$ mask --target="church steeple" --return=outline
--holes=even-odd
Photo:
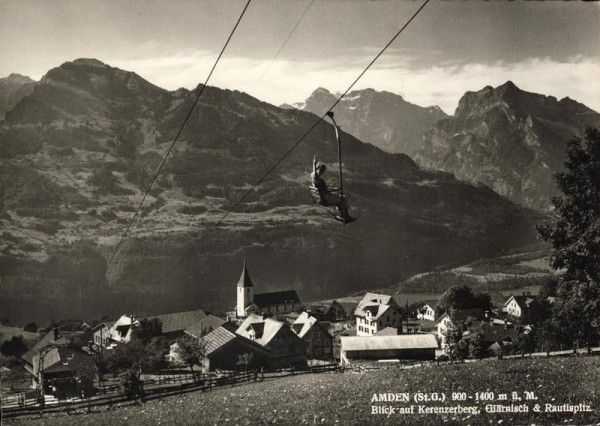
[[[248,272],[246,264],[246,262],[244,259],[244,264],[242,273],[237,285],[239,287],[245,287],[243,288],[250,287],[254,287],[251,279]]]
[[[253,303],[253,288],[254,286],[248,272],[245,259],[242,273],[240,278],[237,284],[237,298],[236,313],[238,317],[246,317],[246,308]]]

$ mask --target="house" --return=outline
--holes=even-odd
[[[67,339],[60,334],[59,330],[55,328],[55,329],[45,334],[30,350],[23,354],[21,358],[24,360],[24,367],[33,377],[32,387],[37,385],[39,373],[34,367],[34,358],[48,346],[56,347],[54,346],[65,346],[69,343]]]
[[[522,295],[510,296],[508,300],[504,303],[503,310],[512,317],[524,322],[530,321],[535,313],[536,308],[539,308],[541,304],[537,296],[526,293]]]
[[[256,369],[268,366],[271,355],[270,350],[255,341],[239,335],[231,331],[224,327],[220,326],[201,338],[205,346],[205,356],[202,361],[202,370],[206,372],[218,370],[226,370],[235,371]]]
[[[168,341],[173,342],[179,337],[183,335],[186,329],[196,324],[207,316],[205,312],[201,310],[194,310],[138,318],[132,315],[123,315],[108,328],[106,344],[106,347],[111,348],[120,343],[128,343],[132,337],[133,329],[139,326],[139,321],[144,318],[148,320],[159,320],[162,325],[162,335],[166,337]],[[107,329],[100,326],[97,332],[103,340],[104,333]],[[94,339],[97,339],[95,334]]]
[[[241,324],[238,328],[235,333],[259,344],[270,351],[268,366],[272,368],[276,368],[287,367],[295,365],[305,365],[307,360],[307,345],[286,323],[254,314],[250,314]]]
[[[38,343],[22,356],[25,369],[32,375],[32,386],[37,387],[41,378],[44,388],[44,392],[48,394],[53,393],[54,387],[61,396],[72,395],[80,395],[82,389],[91,390],[97,371],[96,365],[92,357],[82,350],[69,345],[69,341],[66,337],[61,335],[58,329],[54,329],[42,337]]]
[[[60,346],[48,346],[33,357],[33,364],[34,378],[39,381],[41,378],[44,388],[44,392],[48,394],[53,393],[56,397],[81,395],[82,390],[87,393],[93,391],[93,384],[98,372],[95,362],[91,356],[83,351],[72,347]]]
[[[438,319],[437,325],[437,336],[440,343],[440,347],[445,350],[446,346],[446,337],[449,329],[453,329],[458,326],[465,330],[469,327],[469,325],[475,321],[482,321],[486,316],[485,310],[478,308],[473,309],[466,309],[452,312],[451,314],[445,313]]]
[[[333,358],[333,338],[325,326],[314,317],[305,312],[303,312],[292,325],[293,331],[302,339],[307,343],[307,355],[308,359],[317,359],[328,360]]]
[[[247,269],[246,263],[244,262],[243,270],[240,278],[237,284],[237,302],[235,311],[237,318],[244,318],[251,313],[273,315],[290,313],[303,307],[299,298],[295,290],[289,290],[265,293],[254,294],[254,286]]]
[[[356,319],[357,336],[373,336],[380,330],[388,326],[401,329],[402,325],[402,316],[400,308],[396,301],[391,296],[373,293],[366,293],[365,295],[354,311],[354,315]]]
[[[110,331],[116,321],[105,321],[98,324],[92,328],[93,338],[93,343],[98,346],[107,347],[110,343]]]
[[[430,334],[403,334],[405,335],[387,336],[369,336],[341,337],[341,341],[340,358],[342,363],[348,363],[352,360],[409,359],[430,360],[435,360],[435,352],[438,348],[438,344],[434,335]]]
[[[312,304],[307,307],[307,311],[310,315],[310,316],[315,318],[319,321],[327,321],[332,322],[336,321],[337,317],[337,313],[335,307],[329,304]]]
[[[148,320],[156,319],[160,320],[162,324],[162,335],[166,337],[170,341],[175,341],[176,339],[184,334],[185,330],[207,317],[206,313],[202,310],[198,309],[198,310],[187,311],[151,316],[147,317]]]
[[[122,343],[128,343],[132,336],[133,328],[140,324],[136,319],[135,319],[133,315],[129,315],[125,314],[120,317],[117,321],[115,321],[109,329],[108,347],[114,347],[115,344]]]
[[[436,319],[435,309],[437,305],[438,304],[434,301],[435,302],[429,302],[421,306],[421,307],[418,311],[417,315],[417,319],[432,321],[435,321]]]

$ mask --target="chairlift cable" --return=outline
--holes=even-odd
[[[248,0],[236,23],[233,28],[228,37],[205,81],[203,85],[196,96],[194,101],[180,128],[165,155],[160,165],[150,183],[142,199],[128,224],[109,260],[106,266],[107,271],[120,248],[141,208],[160,173],[177,141],[204,91],[216,67],[242,19],[252,0]]]
[[[268,72],[273,64],[287,44],[298,27],[313,4],[316,0],[311,0],[307,7],[294,26],[288,35],[286,39],[280,47],[277,52],[271,60],[265,70],[261,75],[254,86],[252,90],[253,92],[257,88],[262,81],[264,77]]]
[[[199,240],[192,244],[192,246],[166,273],[162,275],[162,278],[166,277],[182,263],[221,223],[257,188],[297,147],[329,114],[332,110],[349,92],[360,79],[399,36],[416,17],[429,2],[431,0],[426,0],[411,17],[397,32],[352,83],[348,88],[334,103],[283,155],[280,159],[275,162],[250,189],[243,194],[221,217],[218,221],[213,223],[203,236]]]

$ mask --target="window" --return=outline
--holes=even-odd
[[[319,339],[317,339],[315,343],[317,345],[315,346],[320,346],[321,344],[321,340]]]
[[[390,321],[390,317],[388,314],[386,317],[386,321],[389,322]]]
[[[330,349],[329,347],[325,347],[324,349],[324,353],[326,354],[330,353]]]
[[[247,293],[249,293],[250,292],[250,288],[247,288]]]

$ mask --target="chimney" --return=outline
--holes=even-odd
[[[59,332],[58,327],[54,327],[53,330],[54,337],[54,341],[58,340],[60,336],[59,337]]]

